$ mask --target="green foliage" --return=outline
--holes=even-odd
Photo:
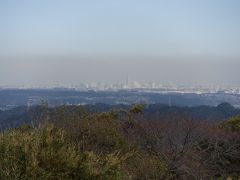
[[[130,113],[137,114],[143,113],[144,107],[146,107],[142,104],[136,104],[130,109]]]
[[[126,156],[122,156],[118,153],[111,153],[106,155],[102,155],[87,151],[83,152],[77,151],[75,147],[66,139],[64,130],[58,129],[49,124],[37,129],[32,129],[20,128],[1,135],[0,140],[0,179],[120,179],[121,175],[120,170],[120,165]]]
[[[74,172],[76,167],[76,163],[79,157],[72,146],[65,142],[64,136],[64,132],[62,130],[56,129],[51,125],[49,125],[42,128],[27,131],[27,130],[18,129],[9,132],[1,136],[0,147],[0,175],[1,179],[36,179],[37,177],[43,179],[64,178],[68,178],[72,172]]]
[[[86,150],[92,150],[96,152],[109,153],[111,153],[118,150],[122,150],[126,148],[126,141],[125,141],[123,136],[122,136],[119,122],[115,119],[114,120],[115,114],[109,113],[102,113],[88,118],[87,118],[81,121],[81,124],[79,128],[78,135],[78,141],[80,140],[82,148]]]
[[[229,130],[233,132],[240,132],[240,115],[239,115],[237,116],[236,116],[232,118],[231,118],[223,123],[221,126],[225,129]]]
[[[128,176],[131,176],[132,179],[155,180],[156,179],[163,179],[165,180],[174,179],[174,175],[170,172],[169,167],[168,167],[166,162],[158,156],[144,152],[140,152],[138,153],[137,153],[133,156],[127,160],[125,165],[128,170]]]

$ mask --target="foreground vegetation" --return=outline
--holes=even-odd
[[[135,105],[132,109],[128,110],[119,109],[103,113],[91,113],[80,107],[74,107],[62,106],[49,110],[46,106],[42,106],[30,113],[34,120],[31,125],[24,125],[18,128],[9,130],[1,134],[0,139],[0,179],[84,179],[88,180],[95,179],[189,179],[233,178],[238,179],[240,176],[240,133],[239,128],[240,120],[239,116],[218,124],[205,121],[196,121],[178,114],[173,114],[172,119],[152,120],[144,119],[142,115],[143,105]]]

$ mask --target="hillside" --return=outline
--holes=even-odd
[[[167,119],[171,119],[173,115],[178,115],[183,116],[187,118],[191,118],[195,120],[208,121],[222,121],[234,116],[240,114],[240,109],[237,109],[227,103],[223,103],[215,107],[209,106],[187,107],[169,106],[162,104],[158,104],[146,105],[144,109],[144,114],[143,118],[148,119],[155,119],[160,120]],[[0,124],[2,129],[12,127],[16,127],[24,123],[30,123],[36,117],[32,117],[40,114],[41,112],[41,106],[34,106],[30,109],[23,106],[4,111],[0,111]],[[124,109],[128,110],[132,107],[129,105],[118,105],[98,104],[93,105],[71,106],[65,106],[66,109],[68,109],[69,113],[77,111],[79,109],[84,109],[89,112],[104,112],[109,111],[113,109]],[[49,108],[49,112],[54,112],[58,107],[54,108]]]
[[[113,111],[99,112],[88,111],[84,108],[80,106],[74,107],[63,106],[51,109],[46,106],[37,107],[29,113],[36,118],[30,125],[22,125],[21,127],[9,129],[0,135],[0,179],[84,179],[88,180],[93,179],[97,179],[101,180],[106,179],[137,179],[201,179],[234,178],[238,179],[240,176],[240,155],[239,116],[233,118],[222,122],[196,121],[190,118],[173,114],[171,119],[146,119],[142,105],[135,105],[127,110],[122,108],[111,110]],[[225,112],[223,107],[231,107],[226,104],[216,107],[215,111]],[[164,107],[170,109],[176,108]],[[201,111],[206,110],[203,107]]]

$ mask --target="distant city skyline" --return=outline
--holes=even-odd
[[[151,0],[123,0],[119,1],[105,0],[101,1],[63,0],[44,0],[40,1],[34,0],[1,0],[0,6],[0,86],[53,86],[57,84],[64,86],[71,84],[76,84],[92,82],[102,82],[106,83],[121,82],[126,82],[126,77],[130,76],[133,81],[198,85],[229,85],[236,86],[240,85],[240,20],[240,0],[203,0],[199,1],[185,0],[161,0],[157,1]]]

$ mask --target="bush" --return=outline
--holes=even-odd
[[[66,126],[67,128],[67,133],[71,141],[75,144],[83,151],[92,151],[96,153],[112,153],[116,151],[122,151],[126,149],[127,148],[127,144],[121,131],[121,127],[119,122],[115,119],[115,115],[111,113],[101,113],[99,114],[90,116],[85,118],[80,121],[72,121],[68,122]]]
[[[62,130],[56,129],[51,125],[50,125],[37,129],[29,130],[19,129],[11,131],[1,136],[0,147],[0,175],[1,179],[26,179],[30,178],[33,179],[40,178],[44,179],[63,178],[69,178],[73,173],[76,169],[79,157],[72,146],[67,143],[64,138],[64,133]]]
[[[80,152],[75,150],[77,149],[66,140],[64,131],[49,124],[37,129],[29,129],[23,128],[16,129],[1,135],[0,140],[0,179],[107,179],[119,179],[121,174],[120,169],[121,162],[124,160],[119,154],[115,153],[104,155],[98,155],[92,152]]]
[[[229,130],[233,132],[240,132],[240,115],[233,117],[223,123],[222,122],[222,127],[225,129]]]

